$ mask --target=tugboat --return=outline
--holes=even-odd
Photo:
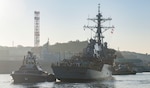
[[[103,33],[102,29],[106,29],[103,31],[105,31],[111,28],[115,28],[113,26],[111,27],[106,27],[102,26],[102,23],[106,21],[111,20],[111,18],[107,18],[107,19],[102,18],[102,16],[100,12],[100,5],[99,3],[98,10],[98,15],[96,15],[96,18],[92,19],[87,19],[93,21],[98,24],[95,26],[84,26],[84,28],[88,28],[92,30],[93,32],[93,29],[97,29],[95,39],[91,38],[86,48],[84,49],[82,55],[81,53],[78,55],[74,55],[69,59],[65,59],[62,61],[55,63],[51,64],[53,65],[51,66],[56,78],[61,81],[74,82],[90,81],[106,79],[112,77],[112,67],[114,60],[116,57],[115,50],[113,49],[109,49],[107,46],[107,42],[103,42],[104,35],[103,37],[102,33]]]
[[[32,52],[28,51],[28,54],[25,56],[24,57],[23,64],[19,69],[18,71],[13,71],[11,74],[12,77],[14,81],[14,83],[33,83],[38,82],[51,81],[55,81],[56,79],[53,74],[50,74],[42,70],[40,66],[39,67],[37,60],[36,62],[36,58],[35,54],[34,56]]]
[[[113,75],[132,75],[136,74],[136,72],[133,68],[128,66],[128,64],[119,64],[119,65],[114,67],[113,71]]]

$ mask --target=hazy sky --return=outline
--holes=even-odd
[[[111,25],[115,26],[113,35],[109,29],[104,35],[109,47],[111,48],[118,49],[122,51],[131,51],[143,53],[150,53],[150,0],[0,0],[0,46],[12,46],[12,42],[14,42],[14,46],[20,45],[27,46],[34,46],[34,10],[40,11],[40,46],[47,42],[48,37],[51,45],[57,42],[64,42],[73,41],[78,39],[81,41],[87,40],[89,38],[94,34],[89,30],[83,30],[83,26],[88,24],[87,17],[94,18],[97,13],[98,2],[101,4],[101,12],[103,15],[103,17],[112,17]],[[89,24],[93,24],[90,21]]]

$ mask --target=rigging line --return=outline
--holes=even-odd
[[[89,15],[88,14],[88,19],[89,19]],[[88,26],[89,24],[89,20],[88,21]]]
[[[92,34],[92,29],[91,32],[91,40],[92,38],[93,35]]]
[[[110,20],[109,23],[109,27],[111,23],[111,22]]]

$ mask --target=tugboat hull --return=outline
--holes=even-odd
[[[14,83],[31,83],[32,81],[32,83],[36,82],[40,82],[47,81],[47,80],[46,76],[35,75],[21,74],[11,74],[12,78],[14,79]]]
[[[45,82],[46,81],[51,82],[56,80],[54,76],[54,75],[43,76],[41,75],[37,75],[33,74],[35,75],[29,74],[11,74],[12,78],[14,79],[14,83],[30,83],[41,82]]]
[[[114,70],[113,75],[132,75],[136,74],[136,71],[115,71]]]

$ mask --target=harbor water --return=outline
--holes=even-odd
[[[72,83],[58,82],[60,81],[54,82],[49,82],[33,83],[26,83],[14,84],[11,76],[9,75],[11,74],[0,74],[0,88],[150,88],[150,72],[145,72],[147,73],[138,73],[135,75],[114,75],[111,79],[102,81],[89,82],[85,83]]]

